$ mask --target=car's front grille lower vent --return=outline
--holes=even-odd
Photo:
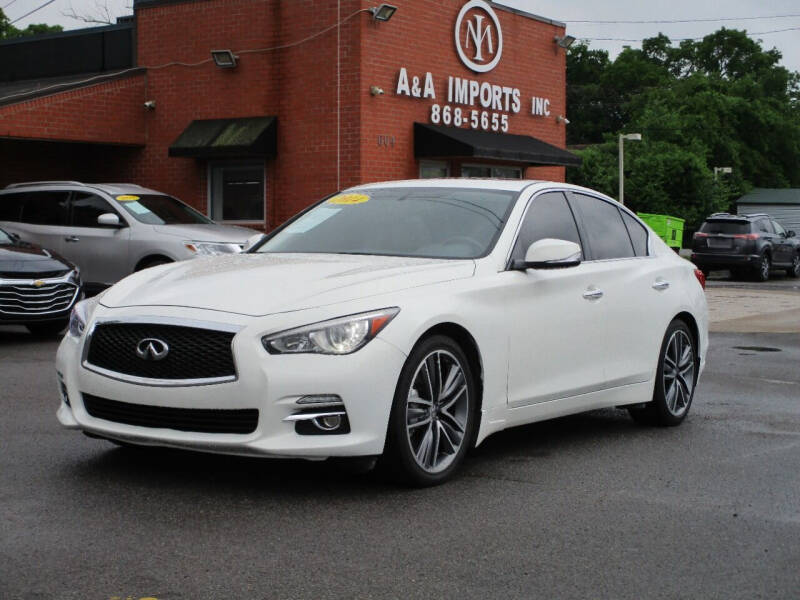
[[[65,311],[70,308],[78,292],[78,287],[70,283],[55,283],[57,284],[30,285],[4,284],[0,286],[0,313],[18,315],[34,315]]]
[[[101,323],[95,326],[88,344],[87,364],[122,375],[159,380],[215,380],[235,378],[236,374],[231,344],[235,333],[231,332],[176,325],[129,323]]]
[[[171,429],[181,431],[208,433],[248,434],[254,432],[257,426],[259,415],[258,409],[189,409],[135,404],[111,400],[84,393],[82,396],[85,409],[91,417],[113,422],[142,427]]]

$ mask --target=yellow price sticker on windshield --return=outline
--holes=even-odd
[[[370,198],[368,195],[362,194],[340,194],[330,199],[327,203],[329,204],[346,205],[359,204],[367,202]]]
[[[119,201],[128,202],[133,201],[137,201],[141,198],[139,196],[131,195],[120,195],[115,198]]]

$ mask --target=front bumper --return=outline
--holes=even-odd
[[[63,426],[103,437],[142,445],[163,446],[226,454],[320,459],[333,456],[364,456],[382,454],[396,384],[406,357],[399,349],[378,337],[353,354],[342,356],[313,355],[269,355],[260,343],[261,337],[278,326],[271,327],[268,319],[249,319],[237,317],[241,329],[233,339],[233,349],[237,371],[237,380],[219,384],[187,386],[150,386],[121,381],[87,370],[81,363],[83,340],[66,335],[58,350],[55,366],[68,396],[69,405],[62,400],[56,416]],[[83,393],[110,400],[146,406],[191,409],[259,409],[258,421],[255,431],[246,434],[204,433],[166,428],[136,426],[95,418],[87,412],[83,399]],[[349,423],[349,433],[322,435],[302,435],[296,432],[294,422],[283,420],[304,408],[296,404],[298,398],[309,395],[337,395],[342,398]],[[203,320],[210,321],[208,311],[198,311]],[[188,311],[180,311],[183,318]]]

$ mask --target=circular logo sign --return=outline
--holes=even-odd
[[[164,359],[169,352],[169,347],[167,343],[162,340],[155,338],[144,338],[137,343],[136,350],[136,354],[144,360],[151,360],[156,361]]]
[[[455,26],[455,43],[458,54],[462,62],[473,71],[481,73],[490,71],[498,64],[502,54],[503,41],[501,27],[496,14],[489,4],[483,0],[470,0],[461,9],[458,15]]]

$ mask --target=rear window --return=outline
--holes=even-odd
[[[700,229],[701,232],[711,234],[743,234],[750,233],[751,226],[749,222],[745,221],[719,220],[710,220],[705,222],[704,222]]]

